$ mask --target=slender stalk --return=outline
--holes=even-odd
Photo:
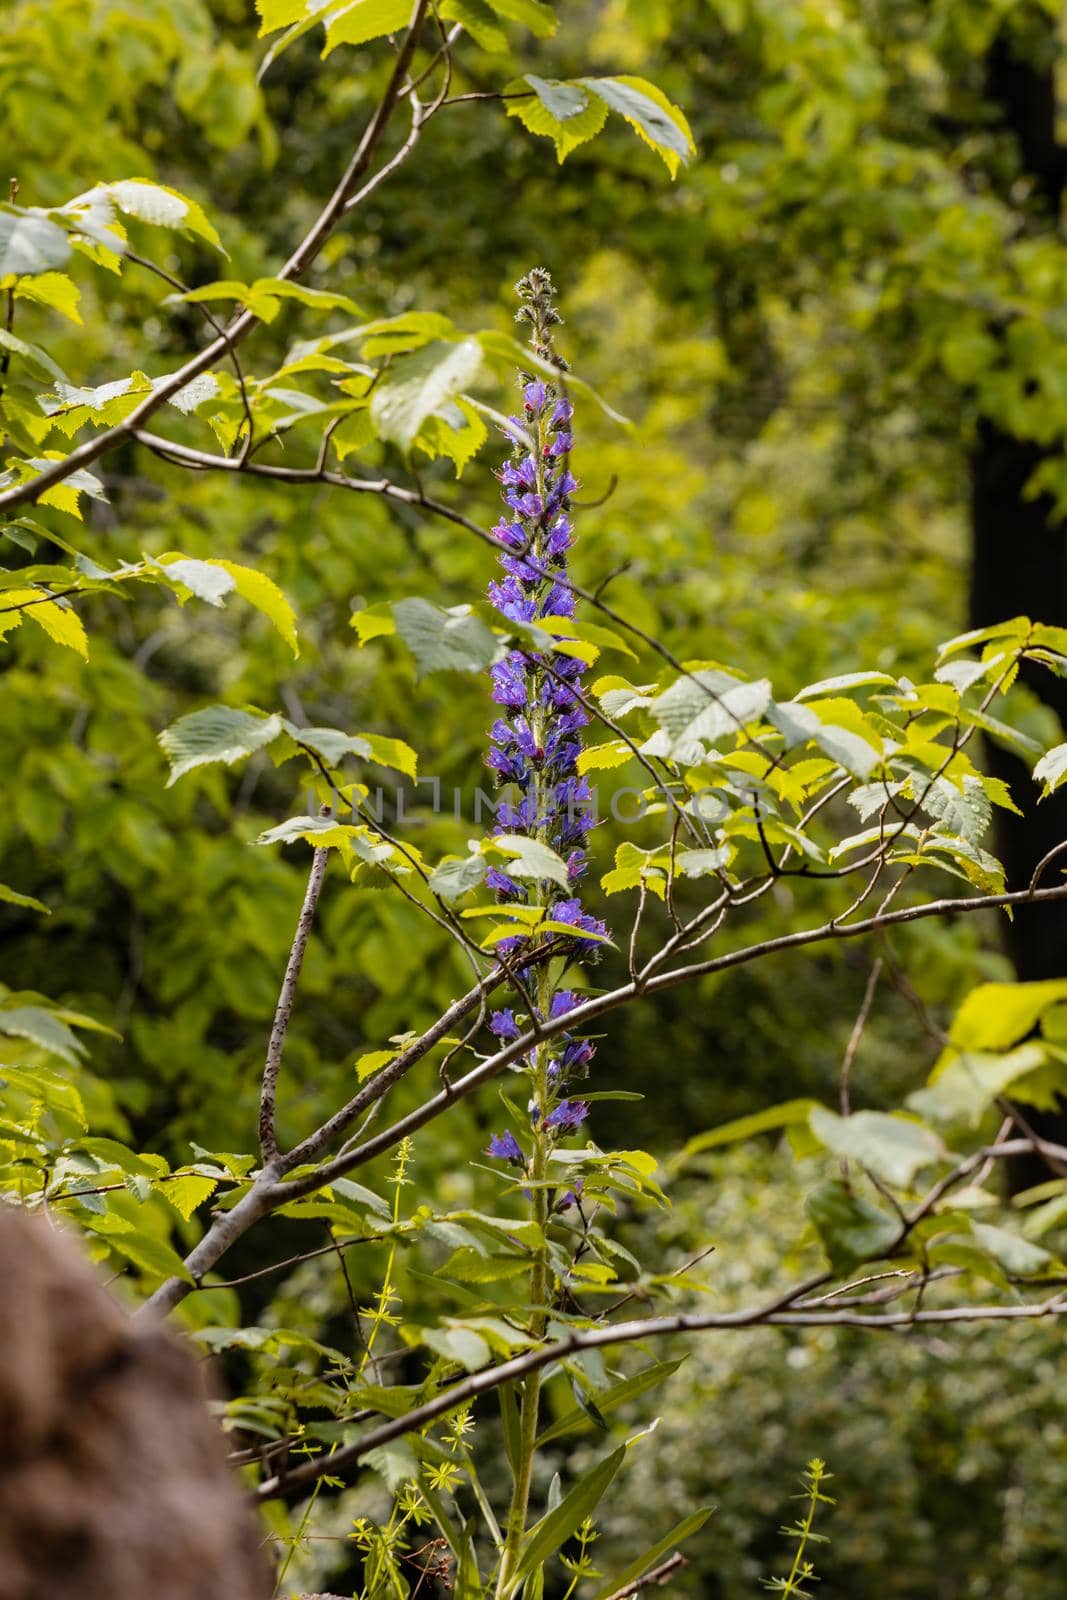
[[[521,1403],[519,1451],[496,1592],[497,1600],[505,1600],[510,1593],[525,1531],[536,1448],[542,1370],[536,1367],[525,1375]],[[545,1109],[548,1093],[547,1047],[542,1043],[536,1048],[535,1100],[540,1112],[534,1132],[531,1176],[534,1181],[533,1215],[543,1235],[548,1221],[548,1192],[542,1185],[547,1172],[548,1135],[545,1129]],[[547,1249],[543,1246],[536,1250],[530,1273],[530,1298],[533,1309],[530,1328],[532,1337],[538,1342],[543,1339],[547,1320],[546,1310],[549,1293]],[[538,1005],[542,1016],[547,1016],[551,998],[552,986],[547,970],[542,967],[538,980]]]
[[[279,995],[263,1071],[258,1122],[258,1132],[261,1155],[264,1163],[278,1157],[276,1126],[276,1099],[281,1060],[304,958],[324,880],[329,853],[327,849],[315,849],[313,853],[307,886]]]

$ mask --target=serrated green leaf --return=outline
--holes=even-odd
[[[23,1038],[73,1065],[86,1053],[85,1048],[68,1025],[50,1010],[31,1005],[0,1006],[0,1035]]]
[[[570,884],[567,866],[564,860],[546,844],[529,836],[504,833],[493,838],[493,847],[502,851],[510,857],[507,872],[512,876],[554,881],[566,890]]]
[[[452,902],[484,882],[488,865],[484,857],[475,855],[465,858],[448,858],[440,863],[429,876],[429,889],[448,902]]]
[[[585,102],[581,110],[572,109],[564,119],[553,113],[551,105],[560,104],[565,92],[573,86],[554,80],[545,80],[532,75],[527,75],[508,84],[505,91],[507,115],[516,119],[531,133],[552,139],[556,146],[557,158],[561,164],[572,151],[598,134],[607,121],[607,107],[601,98],[588,96],[579,88]],[[573,99],[562,103],[574,105]],[[542,90],[548,99],[542,98]]]
[[[178,191],[147,179],[133,178],[100,185],[99,190],[123,213],[150,224],[169,228],[201,238],[221,251],[222,247],[218,233],[198,203]]]
[[[624,119],[663,160],[674,179],[681,164],[690,160],[695,153],[695,146],[690,128],[684,114],[654,85],[639,77],[626,76],[610,78],[583,78],[578,81]]]
[[[67,231],[37,211],[24,211],[4,204],[0,209],[0,277],[42,274],[65,265],[71,254],[70,240]]]
[[[21,279],[15,287],[15,299],[28,301],[49,307],[77,325],[81,325],[83,320],[79,312],[80,296],[79,288],[67,274],[54,271],[46,271],[34,276]]]
[[[482,361],[482,349],[477,339],[468,338],[456,343],[438,339],[398,359],[375,389],[371,401],[371,413],[380,437],[408,452],[426,420],[472,382],[479,372]]]
[[[1046,752],[1036,764],[1033,770],[1033,778],[1042,784],[1041,799],[1045,798],[1057,790],[1067,778],[1067,743],[1054,747]]]
[[[218,1185],[217,1179],[191,1173],[179,1175],[161,1186],[161,1191],[185,1220],[189,1220],[196,1208],[213,1194]]]
[[[195,1281],[179,1255],[168,1243],[150,1235],[133,1231],[106,1233],[107,1247],[123,1256],[153,1280],[174,1277],[192,1285]]]
[[[219,762],[228,765],[266,746],[282,732],[282,719],[276,715],[261,716],[221,705],[215,705],[179,718],[159,735],[159,742],[172,764],[167,786],[171,786],[181,777],[199,766]]]
[[[494,635],[466,604],[444,609],[418,597],[394,602],[392,608],[396,630],[415,658],[417,677],[436,671],[453,670],[475,673],[484,670],[497,656],[498,646]]]

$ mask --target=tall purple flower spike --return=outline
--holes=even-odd
[[[561,379],[522,374],[522,414],[510,417],[505,431],[513,446],[512,456],[499,473],[505,509],[493,532],[500,545],[503,577],[489,584],[489,600],[507,622],[521,625],[547,618],[573,618],[575,597],[567,582],[568,554],[574,539],[570,497],[578,485],[569,468],[573,408],[561,381],[567,365],[552,348],[551,328],[561,320],[552,303],[553,289],[548,272],[535,268],[516,286],[522,304],[517,318],[531,325],[531,342],[540,361],[550,363]],[[588,781],[577,772],[582,730],[590,718],[582,702],[582,662],[555,651],[540,653],[519,634],[521,643],[491,669],[492,697],[499,712],[489,733],[488,767],[518,798],[498,803],[495,833],[526,835],[550,846],[565,862],[572,887],[585,872],[587,835],[597,820]],[[548,919],[573,927],[575,949],[592,954],[598,945],[582,933],[605,935],[606,925],[586,911],[577,893],[548,880],[536,883],[511,876],[505,867],[490,869],[487,882],[504,904],[544,904]],[[552,1093],[543,1124],[561,1133],[576,1129],[586,1109],[562,1097],[567,1080],[586,1075],[595,1046],[564,1032],[545,1042]],[[510,1009],[494,1013],[489,1026],[503,1041],[521,1032]],[[579,1002],[568,992],[542,998],[546,1012],[555,1018]],[[528,993],[537,992],[534,968],[518,974]],[[519,937],[501,942],[501,952],[518,948],[524,941]]]

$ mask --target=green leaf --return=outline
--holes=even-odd
[[[77,1137],[87,1130],[87,1117],[81,1096],[67,1078],[50,1069],[36,1065],[31,1068],[21,1068],[0,1064],[0,1083],[26,1096],[32,1104],[44,1106],[57,1117],[69,1137]]]
[[[547,845],[536,839],[524,835],[504,834],[495,837],[492,842],[495,849],[500,849],[512,858],[507,869],[510,875],[517,877],[554,881],[566,890],[570,885],[567,866],[563,859]]]
[[[34,276],[22,279],[16,287],[15,294],[17,300],[28,300],[55,310],[79,326],[83,320],[79,312],[80,291],[72,279],[63,272],[47,271]],[[0,216],[0,228],[2,228],[2,216]]]
[[[928,1086],[908,1096],[908,1105],[921,1114],[948,1122],[966,1122],[975,1128],[998,1096],[1020,1088],[1017,1081],[1046,1067],[1048,1057],[1041,1042],[1023,1043],[1007,1054],[994,1054],[971,1050],[961,1052],[940,1071],[936,1069]]]
[[[595,1393],[596,1404],[601,1413],[608,1414],[662,1382],[680,1368],[686,1358],[682,1357],[678,1360],[657,1362],[633,1376]],[[577,1405],[544,1429],[537,1439],[538,1449],[557,1438],[587,1425],[589,1418],[585,1409]]]
[[[467,338],[458,343],[436,340],[398,359],[374,391],[371,401],[371,413],[381,438],[396,444],[405,452],[410,450],[424,422],[477,377],[482,361],[482,349],[477,339]]]
[[[1067,743],[1056,746],[1046,752],[1033,768],[1033,779],[1042,783],[1042,793],[1040,798],[1044,799],[1057,790],[1067,778]]]
[[[374,734],[363,734],[358,737],[368,746],[370,759],[377,764],[392,770],[397,770],[414,780],[417,775],[418,756],[416,752],[403,740],[387,736]]]
[[[819,1104],[810,1098],[792,1100],[734,1120],[693,1138],[683,1148],[677,1160],[684,1161],[709,1149],[744,1140],[766,1132],[776,1131],[799,1123],[807,1123],[812,1110]]]
[[[221,609],[224,596],[236,589],[236,581],[221,563],[184,557],[160,562],[160,568],[168,580],[180,584],[198,598]]]
[[[328,766],[336,766],[350,753],[368,760],[370,756],[370,745],[367,739],[358,735],[350,736],[339,730],[330,728],[298,727],[288,722],[283,722],[284,731],[300,745],[318,754]]]
[[[363,1459],[382,1478],[391,1494],[396,1494],[405,1484],[416,1482],[419,1476],[419,1464],[410,1441],[405,1438],[400,1438],[369,1450]]]
[[[729,844],[713,849],[695,849],[678,851],[675,858],[676,867],[685,877],[694,878],[716,873],[729,866],[732,852]]]
[[[447,902],[452,902],[484,882],[487,870],[487,863],[482,855],[473,855],[466,858],[450,857],[441,862],[429,876],[429,889]]]
[[[294,24],[304,19],[310,13],[314,19],[315,13],[309,0],[255,0],[255,8],[261,19],[259,32],[261,37],[269,33]]]
[[[930,782],[922,781],[922,807],[930,815],[938,819],[945,829],[973,844],[979,844],[990,826],[992,808],[980,779],[970,775],[964,775],[962,792],[955,782],[944,776],[936,777]]]
[[[623,765],[633,757],[632,749],[620,740],[612,740],[601,744],[583,749],[577,759],[577,771],[582,774],[596,770],[611,770]]]
[[[37,899],[20,893],[6,885],[0,883],[0,903],[10,904],[20,907],[37,911],[46,915],[51,915],[50,908]]]
[[[553,36],[557,29],[558,23],[553,8],[542,0],[486,0],[494,14],[524,25],[539,38],[547,38]]]
[[[534,1525],[525,1536],[515,1574],[516,1587],[547,1561],[573,1534],[586,1517],[591,1516],[621,1466],[627,1450],[622,1447],[600,1462],[573,1487],[556,1508]]]
[[[4,592],[5,606],[21,605],[24,609],[23,615],[46,633],[54,642],[73,650],[84,659],[88,660],[88,641],[83,624],[75,611],[67,604],[41,598],[43,591],[29,589],[23,590],[9,589]]]
[[[695,153],[695,146],[690,128],[684,115],[655,85],[639,77],[624,76],[611,78],[583,78],[578,80],[613,111],[622,116],[647,144],[663,159],[672,177],[676,176],[680,165],[690,160]]]
[[[338,847],[367,836],[368,830],[364,828],[340,823],[329,817],[303,815],[290,818],[259,835],[254,842],[258,846],[304,841],[316,848]],[[386,854],[391,853],[391,846],[385,846]]]
[[[159,742],[169,758],[171,769],[167,787],[171,786],[182,776],[202,765],[221,762],[228,765],[266,746],[282,732],[282,719],[276,715],[260,716],[221,705],[215,705],[179,718],[159,735]]]
[[[507,115],[515,118],[531,133],[554,140],[560,164],[575,149],[602,131],[607,119],[607,106],[601,99],[589,96],[580,87],[555,80],[546,80],[529,74],[508,84],[505,91]],[[553,112],[553,105],[567,110],[566,116],[561,117]],[[582,109],[576,109],[578,94],[582,100]]]
[[[59,383],[65,382],[65,373],[42,348],[20,338],[5,327],[0,324],[0,349],[19,355],[38,376],[52,379]]]
[[[591,1600],[604,1600],[631,1585],[663,1557],[700,1529],[715,1510],[715,1506],[706,1506],[680,1520],[658,1541],[621,1572],[597,1590]]]
[[[1001,1051],[1014,1045],[1035,1028],[1045,1010],[1057,1002],[1067,999],[1067,978],[1021,983],[991,983],[980,985],[968,994],[951,1025],[949,1036],[951,1043],[939,1058],[930,1076],[935,1082],[960,1050]]]
[[[210,1197],[217,1187],[217,1179],[193,1173],[178,1175],[161,1186],[161,1192],[187,1222],[197,1207]]]
[[[514,1381],[501,1385],[498,1394],[506,1454],[514,1477],[521,1455],[521,1428],[519,1410]]]
[[[972,1222],[972,1233],[979,1245],[990,1254],[1005,1271],[1013,1276],[1032,1276],[1041,1272],[1053,1259],[1050,1252],[1009,1230],[987,1224]]]
[[[481,672],[494,660],[498,652],[496,637],[467,604],[443,609],[420,597],[396,601],[392,607],[396,630],[415,658],[418,677],[435,671],[450,670]]]
[[[479,47],[491,53],[504,53],[507,49],[507,36],[497,23],[492,10],[486,0],[442,0],[439,10],[442,20],[459,22]]]
[[[589,104],[589,96],[580,85],[556,80],[548,80],[531,73],[526,73],[525,80],[535,92],[544,107],[556,121],[562,122],[581,113]]]
[[[134,178],[100,185],[98,190],[108,198],[125,214],[150,224],[169,228],[201,238],[221,251],[222,245],[218,234],[199,204],[180,192],[147,179]]]
[[[326,43],[322,53],[324,58],[341,44],[362,44],[405,28],[412,14],[411,0],[348,0],[347,4],[333,7],[326,19]]]
[[[63,266],[71,256],[70,237],[64,229],[38,212],[18,210],[8,206],[0,206],[0,279],[10,275],[38,275]]]
[[[767,679],[744,683],[730,674],[708,668],[680,678],[654,699],[650,709],[669,737],[665,750],[657,749],[652,753],[687,763],[702,760],[705,753],[701,746],[712,745],[727,737],[737,737],[747,724],[759,719],[771,701],[771,685]]]
[[[861,780],[866,780],[882,760],[882,755],[864,738],[848,729],[831,724],[821,724],[812,736],[820,749],[847,772]]]
[[[808,1196],[805,1209],[817,1232],[835,1272],[846,1272],[868,1260],[879,1258],[899,1234],[900,1222],[893,1214],[875,1206],[857,1193],[845,1179],[835,1178],[821,1185]]]
[[[289,646],[294,656],[299,656],[295,611],[281,589],[266,575],[254,569],[227,560],[217,559],[206,564],[229,574],[238,593],[268,619]]]
[[[105,1236],[108,1248],[123,1256],[153,1279],[162,1279],[174,1277],[191,1284],[195,1281],[179,1255],[168,1243],[145,1233],[129,1232],[108,1232]]]
[[[860,1111],[844,1118],[820,1106],[815,1106],[810,1113],[809,1126],[821,1145],[841,1157],[854,1160],[891,1185],[909,1188],[919,1170],[934,1162],[944,1159],[947,1153],[940,1139],[930,1130],[904,1116],[872,1111]]]
[[[23,1038],[73,1065],[86,1053],[84,1047],[70,1028],[51,1011],[33,1005],[18,1005],[0,1008],[0,1035]]]
[[[450,1327],[423,1330],[423,1340],[429,1347],[448,1360],[456,1362],[470,1372],[474,1372],[485,1366],[490,1360],[490,1349],[481,1335],[471,1329],[455,1325]]]
[[[397,1057],[395,1050],[379,1050],[365,1053],[358,1058],[355,1064],[355,1069],[358,1081],[362,1082],[373,1075]]]

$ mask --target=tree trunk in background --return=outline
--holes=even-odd
[[[1046,497],[1026,499],[1026,486],[1046,452],[984,421],[971,459],[973,553],[970,598],[970,621],[975,628],[1021,614],[1046,623],[1067,627],[1067,528],[1052,521],[1052,502]],[[1024,171],[1047,206],[1050,228],[1057,228],[1067,171],[1067,148],[1057,143],[1055,90],[1051,57],[1055,42],[1050,23],[1049,62],[1040,64],[1016,57],[1003,36],[992,49],[988,63],[988,94],[1017,143]],[[1009,784],[1023,816],[996,811],[997,850],[1004,863],[1010,888],[1025,888],[1038,861],[1067,835],[1067,789],[1040,804],[1026,764],[1008,751],[989,746],[989,769]],[[1067,976],[1067,904],[1020,910],[1004,928],[1005,945],[1021,981]],[[1067,730],[1067,681],[1024,669],[1022,677],[1058,715]],[[1067,1114],[1034,1112],[1027,1120],[1060,1140],[1067,1132]],[[1016,1189],[1049,1177],[1048,1169],[1036,1159],[1019,1164],[1012,1176]],[[1052,867],[1049,882],[1067,865],[1066,858]]]

